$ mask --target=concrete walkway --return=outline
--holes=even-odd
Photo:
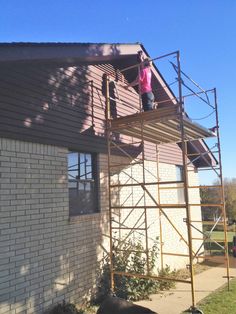
[[[191,306],[192,302],[191,292],[191,288],[190,284],[182,283],[176,283],[176,288],[165,292],[161,294],[153,295],[151,297],[151,301],[140,301],[135,303],[149,308],[159,314],[179,314],[186,310]],[[195,276],[195,293],[196,303],[198,302],[223,285],[227,283],[227,279],[223,277],[226,276],[226,268],[222,265],[218,265],[207,270]],[[236,259],[231,260],[230,271],[230,276],[236,276]]]

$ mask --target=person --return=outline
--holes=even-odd
[[[149,58],[143,58],[142,54],[138,53],[138,60],[140,63],[139,74],[136,79],[132,82],[128,84],[126,88],[132,87],[138,85],[139,85],[139,89],[141,96],[142,102],[142,106],[144,111],[148,111],[153,109],[154,97],[152,90],[151,82],[152,76],[151,66],[151,62]]]

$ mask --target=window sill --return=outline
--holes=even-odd
[[[79,222],[87,221],[93,219],[100,218],[101,214],[101,212],[95,212],[97,213],[83,214],[75,216],[70,216],[68,220],[69,223],[71,224]]]

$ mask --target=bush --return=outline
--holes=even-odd
[[[159,284],[157,280],[134,277],[131,277],[115,275],[114,279],[115,287],[115,294],[120,297],[130,300],[135,301],[148,298],[149,295],[158,291],[159,287]],[[130,241],[123,246],[121,251],[119,251],[114,258],[114,266],[115,270],[120,271],[124,271],[133,274],[139,274],[143,275],[147,273],[147,265],[146,254],[143,253],[144,249],[142,244],[139,240],[136,244]],[[150,275],[153,275],[154,268],[158,257],[158,251],[157,240],[153,246],[150,253],[149,260]]]
[[[74,304],[68,303],[63,302],[62,304],[58,304],[54,307],[52,309],[49,313],[50,314],[84,314],[84,311],[82,310],[77,310],[76,306]]]
[[[168,290],[175,287],[175,282],[171,280],[161,280],[159,283],[159,287],[161,291],[166,290]],[[172,278],[176,276],[176,271],[170,271],[170,268],[167,264],[166,267],[159,271],[159,276],[163,277],[167,277],[171,276]]]
[[[150,294],[156,293],[160,290],[168,289],[174,286],[173,281],[159,281],[154,279],[150,279],[117,275],[114,275],[114,292],[116,296],[129,300],[136,301],[148,298]],[[147,267],[146,254],[143,253],[144,249],[142,243],[139,241],[134,242],[130,240],[124,244],[118,244],[114,251],[115,251],[113,263],[116,271],[122,271],[134,274],[139,274],[143,275],[147,273]],[[109,260],[108,257],[103,267],[103,272],[98,289],[98,293],[96,297],[96,302],[101,303],[110,292],[110,269]],[[159,250],[158,249],[158,241],[156,240],[149,254],[149,267],[150,275],[154,275],[154,270],[157,262]],[[171,273],[168,265],[166,268],[160,272],[160,276],[166,276]],[[118,250],[117,248],[121,249],[121,245],[123,250]]]

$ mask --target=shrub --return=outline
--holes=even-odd
[[[58,304],[54,307],[53,307],[49,313],[50,314],[84,314],[84,311],[82,310],[77,310],[76,306],[74,304],[68,303],[63,302],[62,304]]]
[[[148,298],[150,294],[156,293],[160,290],[168,289],[174,286],[173,281],[158,281],[154,279],[148,279],[144,278],[115,275],[114,278],[114,292],[116,296],[129,300],[136,301]],[[113,262],[115,271],[122,271],[134,274],[139,274],[143,275],[147,273],[147,264],[146,257],[142,243],[139,241],[134,242],[130,240],[125,243],[121,241],[117,245],[114,251],[115,251]],[[110,293],[110,268],[108,257],[103,267],[103,271],[98,289],[98,293],[96,297],[96,302],[101,303],[104,298]],[[154,270],[157,262],[159,250],[158,249],[158,240],[156,240],[149,253],[149,269],[150,275],[154,275]],[[167,265],[166,268],[160,272],[160,276],[166,276],[170,273],[170,269]]]
[[[117,296],[130,300],[136,301],[142,299],[146,299],[152,293],[157,292],[159,288],[159,284],[157,280],[141,278],[137,277],[131,277],[115,275],[114,277],[115,291],[114,291]],[[124,271],[133,274],[139,274],[144,275],[147,271],[147,265],[146,254],[143,253],[144,249],[142,244],[139,240],[135,243],[129,241],[122,247],[122,251],[117,252],[116,256],[114,258],[114,266],[115,270],[120,271]],[[158,257],[158,251],[157,240],[153,246],[150,253],[149,258],[149,267],[150,275],[152,275],[154,270],[155,265]]]
[[[162,280],[160,281],[159,282],[159,287],[161,291],[164,290],[168,290],[175,287],[175,282],[171,280]],[[163,277],[167,277],[171,276],[173,279],[176,275],[176,271],[170,271],[170,268],[167,264],[163,269],[159,271],[159,276]]]

